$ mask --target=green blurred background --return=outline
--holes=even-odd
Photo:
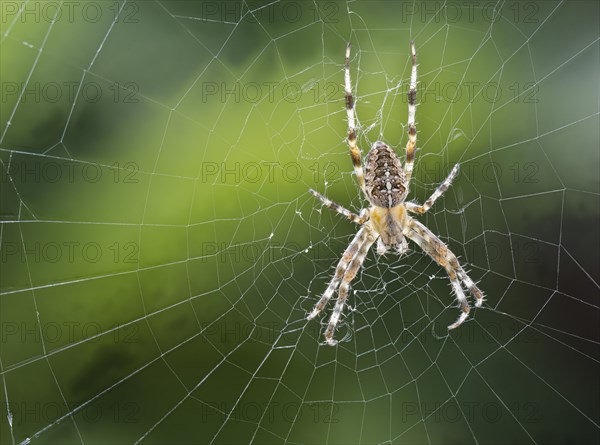
[[[256,2],[128,1],[2,2],[0,138],[1,186],[1,443],[7,443],[261,443],[598,443],[599,437],[599,176],[599,7],[597,2],[377,2]],[[409,40],[415,40],[419,61],[418,153],[412,195],[422,203],[457,161],[462,174],[423,222],[448,243],[486,294],[487,301],[461,328],[448,334],[444,327],[458,315],[444,272],[416,249],[401,259],[371,253],[353,286],[348,313],[335,335],[342,341],[334,348],[322,345],[322,325],[304,318],[324,288],[357,227],[321,207],[306,191],[312,187],[356,212],[364,205],[354,181],[346,144],[342,62],[346,41],[354,45],[351,63],[362,152],[379,138],[402,151],[406,141],[406,84],[410,75]]]

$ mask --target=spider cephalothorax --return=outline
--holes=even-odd
[[[408,137],[404,167],[392,148],[380,141],[375,142],[366,157],[363,170],[360,151],[356,143],[355,116],[349,69],[350,45],[346,48],[345,71],[345,89],[348,124],[348,142],[356,176],[361,189],[372,206],[362,210],[358,215],[333,202],[311,188],[310,192],[324,204],[361,226],[354,238],[343,254],[336,268],[334,275],[327,288],[307,318],[315,318],[324,308],[337,289],[338,298],[325,333],[326,343],[334,345],[333,335],[348,296],[349,286],[360,268],[371,246],[377,241],[377,254],[383,254],[392,248],[401,256],[408,248],[406,238],[410,239],[446,270],[454,292],[462,310],[459,318],[447,328],[454,329],[464,322],[470,310],[463,287],[474,297],[476,306],[482,306],[484,295],[462,268],[456,257],[440,239],[422,224],[406,213],[424,214],[448,188],[458,173],[457,163],[448,176],[423,205],[405,201],[412,174],[417,135],[415,121],[417,68],[415,48],[411,41],[412,68],[408,98]]]

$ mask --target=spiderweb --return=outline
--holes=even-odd
[[[598,2],[240,2],[6,2],[1,7],[2,86],[0,156],[2,168],[1,399],[2,443],[597,443],[600,438],[599,392],[598,117],[600,107]],[[423,202],[458,161],[462,174],[422,221],[448,244],[487,297],[457,331],[445,329],[459,315],[445,272],[415,246],[402,258],[370,252],[352,287],[349,304],[336,332],[338,347],[324,346],[322,334],[331,306],[319,321],[305,318],[323,291],[341,254],[358,228],[317,203],[306,191],[312,187],[355,212],[365,204],[354,181],[347,147],[341,71],[346,40],[353,43],[351,66],[360,144],[364,153],[379,138],[402,153],[406,142],[406,86],[410,75],[409,40],[415,39],[419,60],[418,148],[410,198]]]

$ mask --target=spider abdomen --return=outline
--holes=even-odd
[[[377,141],[372,147],[365,159],[365,190],[368,197],[372,204],[380,207],[387,208],[395,207],[403,202],[406,196],[407,191],[405,174],[402,168],[401,162],[394,150],[381,141]]]

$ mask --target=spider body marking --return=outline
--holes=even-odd
[[[396,248],[405,245],[401,222],[404,220],[405,210],[402,205],[408,192],[406,178],[401,162],[394,150],[381,141],[376,141],[365,158],[365,194],[372,206],[369,213],[372,227],[380,236],[378,240],[378,253],[383,254],[390,248]]]
[[[403,203],[408,192],[406,177],[400,160],[394,151],[383,142],[377,141],[373,146],[365,158],[365,190],[367,198],[372,205],[385,208],[391,208]]]
[[[324,308],[337,290],[338,297],[324,334],[327,345],[335,345],[334,334],[348,296],[350,284],[360,269],[372,245],[377,241],[377,253],[382,255],[393,248],[400,256],[408,250],[407,238],[414,242],[438,264],[445,269],[461,310],[458,319],[447,328],[458,328],[466,319],[470,311],[465,289],[475,298],[475,305],[480,308],[485,296],[463,269],[457,258],[443,242],[424,225],[411,217],[408,212],[420,215],[428,211],[438,199],[446,192],[459,172],[458,163],[423,205],[405,201],[407,196],[412,175],[417,136],[415,120],[416,106],[417,65],[415,47],[411,41],[412,68],[408,96],[408,135],[404,165],[392,148],[380,141],[375,142],[366,156],[363,164],[357,142],[354,108],[355,103],[352,95],[349,64],[350,56],[350,44],[346,48],[345,68],[345,98],[348,126],[348,143],[356,178],[361,189],[371,206],[362,210],[358,215],[335,203],[311,188],[310,193],[328,207],[361,226],[354,238],[344,252],[336,267],[334,275],[325,291],[308,316],[309,320],[317,316]]]

